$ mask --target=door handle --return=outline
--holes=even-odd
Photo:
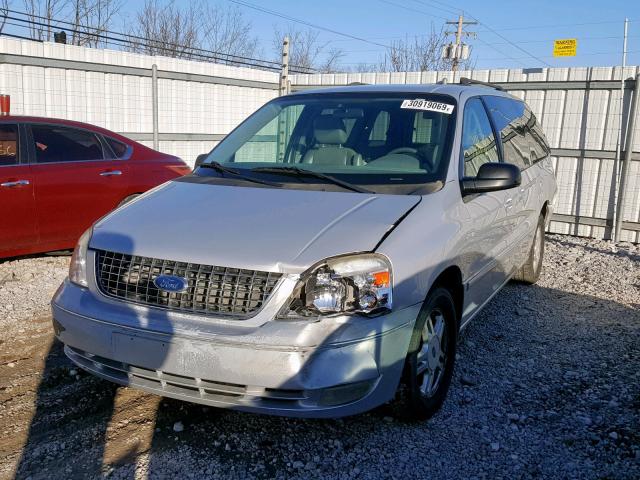
[[[111,176],[122,175],[122,171],[118,170],[114,170],[112,171],[108,171],[102,172],[98,175],[103,176]]]
[[[513,199],[511,198],[509,198],[505,200],[504,205],[507,209],[511,208],[513,203]]]
[[[8,187],[8,188],[21,186],[25,186],[30,184],[30,180],[17,180],[15,181],[11,181],[3,183],[0,184],[0,187]]]

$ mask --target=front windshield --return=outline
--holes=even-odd
[[[448,164],[454,119],[455,101],[450,96],[421,94],[306,94],[279,98],[265,105],[230,134],[205,159],[205,168],[198,169],[197,175],[225,175],[206,166],[224,166],[251,177],[280,181],[287,185],[296,184],[295,188],[327,187],[326,179],[314,178],[308,171],[324,174],[354,185],[366,186],[369,191],[396,193],[410,193],[421,185],[444,181]],[[286,178],[274,169],[288,167]],[[300,169],[307,171],[301,176]]]

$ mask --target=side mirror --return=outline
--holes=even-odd
[[[476,177],[470,178],[464,178],[461,183],[463,195],[480,193],[503,190],[514,188],[521,184],[521,173],[519,168],[513,164],[505,163],[484,163],[480,168]]]
[[[195,162],[195,166],[194,169],[199,167],[207,158],[208,157],[208,153],[204,153],[199,155],[198,155]]]

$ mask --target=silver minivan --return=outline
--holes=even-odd
[[[493,87],[469,81],[462,85],[355,86],[308,91],[276,98],[258,110],[201,159],[193,173],[162,185],[104,217],[82,236],[72,257],[69,276],[52,299],[54,330],[71,361],[101,378],[168,397],[236,410],[302,417],[335,417],[359,413],[395,399],[399,411],[414,419],[428,418],[442,405],[451,381],[459,332],[510,279],[533,284],[540,274],[544,249],[544,230],[551,216],[556,185],[547,143],[533,113],[522,101]]]

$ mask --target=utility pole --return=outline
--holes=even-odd
[[[621,70],[620,100],[619,104],[620,114],[620,124],[619,133],[616,146],[615,166],[616,178],[614,184],[614,191],[613,195],[614,199],[613,206],[613,226],[611,234],[611,240],[615,241],[619,241],[620,229],[618,226],[618,196],[620,191],[621,175],[622,151],[624,140],[624,134],[626,126],[623,121],[624,117],[625,76],[624,72],[626,65],[627,49],[628,27],[628,18],[625,18],[624,27]]]
[[[475,32],[468,32],[463,30],[466,25],[477,25],[478,21],[466,21],[463,14],[459,16],[457,21],[447,21],[446,25],[456,25],[457,27],[456,32],[446,32],[447,35],[454,34],[456,43],[445,45],[443,52],[443,58],[450,59],[452,62],[452,71],[457,72],[460,61],[469,58],[469,46],[462,42],[463,37],[468,36],[475,36]]]

